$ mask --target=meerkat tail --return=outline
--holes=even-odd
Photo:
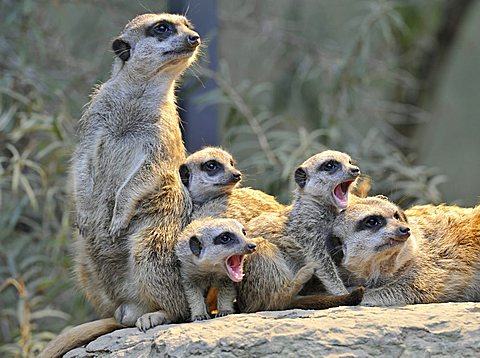
[[[358,287],[348,294],[344,295],[334,296],[320,295],[298,296],[293,299],[288,308],[291,309],[313,309],[318,310],[331,308],[341,306],[350,306],[359,305],[363,298],[364,291],[365,291],[363,287]]]
[[[125,328],[125,326],[121,325],[113,318],[108,318],[85,323],[71,328],[62,333],[52,340],[38,357],[41,358],[51,358],[60,357],[69,351],[93,340],[104,334],[106,334],[118,329]]]

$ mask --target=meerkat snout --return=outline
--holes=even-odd
[[[408,227],[402,226],[396,229],[396,238],[394,238],[394,240],[401,241],[406,241],[410,236],[410,228]]]
[[[256,244],[250,243],[246,245],[246,250],[248,253],[252,253],[256,251]]]
[[[194,49],[198,46],[199,46],[201,42],[200,37],[197,33],[193,32],[193,34],[187,35],[186,38],[186,44],[188,48]]]

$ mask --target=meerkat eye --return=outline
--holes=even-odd
[[[393,214],[394,219],[399,220],[400,220],[400,216],[398,212],[395,212],[394,216]]]
[[[385,219],[381,216],[376,215],[374,216],[369,216],[362,220],[361,224],[360,229],[366,229],[364,228],[373,229],[377,229],[385,225]]]
[[[212,160],[206,162],[202,165],[202,169],[205,171],[214,171],[214,170],[218,169],[218,163],[216,161]]]
[[[153,27],[153,31],[158,34],[163,34],[169,31],[170,31],[170,27],[166,24],[164,23],[159,23]]]
[[[353,165],[353,162],[350,158],[349,163],[351,165]]]
[[[242,227],[242,232],[245,237],[247,234],[245,229],[243,228]]]
[[[229,243],[232,239],[230,235],[227,233],[225,233],[220,236],[219,241],[221,244],[225,244]]]
[[[321,164],[320,169],[321,171],[325,171],[330,172],[334,171],[338,168],[339,164],[337,161],[334,160],[330,160]]]
[[[230,160],[230,164],[233,168],[235,165],[235,164],[233,160]]]

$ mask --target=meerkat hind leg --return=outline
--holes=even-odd
[[[232,282],[228,281],[223,283],[218,287],[217,292],[217,301],[218,311],[214,317],[222,317],[231,314],[235,312],[233,302],[236,296],[236,289]]]
[[[145,332],[149,329],[153,328],[160,325],[167,324],[171,323],[171,322],[167,317],[166,313],[163,311],[157,311],[155,312],[147,313],[141,316],[136,322],[136,327],[143,332]]]
[[[121,324],[128,327],[133,327],[136,323],[139,318],[147,312],[139,306],[132,303],[124,303],[119,306],[116,310],[114,314],[114,318]]]

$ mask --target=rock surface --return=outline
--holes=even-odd
[[[68,358],[81,357],[185,357],[194,356],[227,357],[361,357],[373,356],[394,357],[429,357],[433,356],[466,357],[480,357],[480,303],[446,303],[389,308],[377,307],[342,307],[319,311],[295,310],[232,315],[207,321],[162,326],[143,333],[134,328],[122,329],[100,337],[85,347],[75,349],[63,356]]]

